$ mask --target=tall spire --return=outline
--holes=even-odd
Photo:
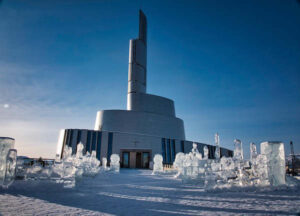
[[[141,94],[146,94],[146,88],[147,82],[146,84],[147,66],[147,22],[145,14],[140,10],[139,13],[139,35],[137,39],[130,40],[129,53],[129,57],[128,80],[128,84],[127,107],[128,110],[135,110],[136,103],[137,105],[139,101],[137,94]]]
[[[147,44],[147,22],[146,17],[142,10],[139,10],[139,39],[143,41],[145,44],[146,46]]]

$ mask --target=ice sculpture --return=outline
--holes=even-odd
[[[268,175],[269,181],[271,185],[276,186],[283,184],[285,184],[285,159],[284,144],[281,142],[264,142],[262,143],[261,144],[261,154],[265,155],[266,156],[267,164]]]
[[[255,158],[252,159],[251,164],[252,180],[253,185],[263,185],[261,186],[269,185],[268,171],[267,162],[267,158],[266,156],[262,154],[258,154]]]
[[[177,169],[178,173],[174,176],[177,177],[182,174],[183,170],[183,165],[185,158],[185,154],[181,152],[180,152],[176,154],[175,160],[173,164],[174,168]]]
[[[203,159],[205,160],[209,159],[208,158],[209,151],[207,146],[205,145],[203,148],[204,155]]]
[[[154,174],[158,173],[163,172],[163,159],[162,155],[158,154],[155,154],[154,158],[153,159],[154,163],[153,168],[153,174]]]
[[[120,159],[119,155],[115,154],[112,154],[110,158],[110,169],[115,172],[119,172],[120,170]]]
[[[218,133],[216,133],[215,136],[215,143],[216,147],[215,152],[215,159],[218,160],[220,159],[220,147],[219,143],[220,145],[220,141]]]
[[[250,161],[254,160],[257,156],[257,148],[255,143],[251,142],[250,145]]]
[[[197,149],[197,145],[198,144],[194,143],[193,142],[192,153],[195,157],[198,153],[199,155],[198,147]]]
[[[203,159],[197,149],[197,145],[193,143],[193,148],[189,154],[177,153],[174,165],[178,172],[174,177],[181,178],[184,182],[187,181],[197,182],[197,184],[204,184],[204,188],[207,190],[218,188],[228,188],[233,186],[237,187],[254,186],[266,186],[271,185],[275,186],[285,184],[284,149],[283,143],[279,142],[266,142],[261,144],[261,154],[258,154],[254,143],[250,143],[251,160],[244,160],[243,155],[242,142],[238,139],[234,140],[235,145],[234,156],[233,158],[222,157],[219,161],[218,159],[213,160],[208,158],[208,149],[205,145],[203,149],[204,155]],[[217,135],[216,137],[216,145],[218,142]]]
[[[77,148],[76,157],[79,158],[83,156],[84,145],[80,142],[77,146]],[[69,155],[73,152],[68,152],[68,156],[71,156]]]
[[[10,149],[7,156],[6,161],[6,170],[5,177],[3,183],[3,185],[7,187],[12,184],[14,180],[16,175],[16,171],[17,155],[17,151],[14,149]]]
[[[107,159],[108,158],[104,157],[102,159],[102,167],[103,169],[107,169]]]
[[[199,152],[197,143],[193,143],[193,146],[191,151],[194,157],[196,157],[201,160],[202,158],[202,154]]]
[[[16,173],[17,152],[14,148],[14,139],[3,137],[1,137],[0,142],[0,185],[7,187],[14,181]]]
[[[235,139],[234,141],[235,145],[233,146],[235,146],[234,153],[234,158],[238,160],[243,160],[243,152],[242,143],[239,139]]]
[[[173,177],[180,177],[185,181],[187,181],[197,179],[204,176],[207,160],[208,159],[202,159],[202,154],[198,152],[197,144],[193,142],[193,147],[190,153],[186,154],[182,153],[178,153],[176,156],[174,164],[174,168],[177,169],[178,173]]]
[[[96,153],[94,150],[92,153],[86,152],[86,154],[83,154],[84,148],[83,144],[79,143],[77,146],[77,150],[76,155],[72,155],[72,147],[65,146],[63,154],[63,158],[60,160],[56,160],[53,166],[45,167],[40,166],[42,165],[36,164],[31,167],[27,169],[25,176],[28,179],[49,180],[54,181],[58,183],[62,183],[66,188],[70,188],[75,187],[76,183],[76,179],[80,178],[83,176],[93,176],[99,173],[100,167],[99,168],[100,162],[96,157]]]

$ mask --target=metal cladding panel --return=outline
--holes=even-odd
[[[135,64],[129,64],[128,80],[131,81],[138,81],[142,84],[146,86],[146,72],[144,68],[139,65]]]
[[[146,92],[146,48],[144,43],[143,43],[139,40],[131,40],[130,43],[129,61],[128,74],[128,93],[135,92],[147,93]]]
[[[147,62],[147,50],[145,44],[140,40],[136,40],[134,41],[135,46],[135,50],[134,63],[135,63],[145,68],[146,70]]]
[[[145,15],[140,9],[139,14],[139,39],[145,43],[146,46],[147,43],[147,20]]]
[[[124,110],[104,110],[98,112],[97,117],[95,128],[97,130],[109,131],[140,134],[151,135],[161,137],[171,137],[175,139],[180,139],[184,140],[185,138],[184,125],[182,120],[173,116],[161,115],[153,113],[147,112],[130,111]]]
[[[57,146],[56,155],[60,157],[62,156],[62,151],[65,141],[66,133],[65,131],[67,130],[63,129],[61,131],[60,129],[58,140]]]
[[[138,111],[143,112],[148,112],[162,115],[171,116],[175,117],[175,113],[174,102],[170,99],[159,96],[149,94],[139,93],[134,93],[132,94],[128,94],[128,107],[127,105],[128,110]]]
[[[142,41],[137,39],[132,39],[134,40],[130,40],[129,57],[129,64],[137,64],[141,66],[145,69],[146,69],[147,61],[147,49],[145,45]]]
[[[137,81],[129,81],[128,86],[128,93],[134,93],[141,92],[141,93],[146,91],[146,86],[141,83]]]

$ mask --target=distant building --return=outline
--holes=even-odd
[[[146,93],[147,81],[147,24],[146,17],[142,11],[140,11],[139,20],[139,38],[130,40],[129,57],[128,81],[127,110],[104,110],[98,111],[94,130],[80,129],[65,129],[60,132],[57,155],[63,157],[63,149],[66,145],[71,147],[74,154],[76,151],[76,147],[79,142],[83,143],[87,152],[95,151],[98,159],[106,157],[109,161],[111,154],[119,154],[121,159],[121,166],[131,168],[148,168],[150,162],[155,154],[162,154],[164,164],[172,164],[175,158],[176,153],[181,152],[189,152],[192,148],[192,141],[187,141],[185,137],[184,123],[181,119],[176,117],[175,112],[174,102],[167,98]],[[199,143],[198,144],[199,151],[203,153],[203,147],[208,145],[210,158],[214,157],[215,146]],[[221,148],[221,155],[232,156],[232,151]]]

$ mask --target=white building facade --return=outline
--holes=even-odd
[[[186,140],[183,120],[176,117],[175,112],[174,102],[170,99],[155,95],[147,94],[146,90],[147,84],[147,24],[146,17],[142,11],[140,11],[139,22],[139,38],[130,40],[129,57],[128,80],[127,110],[102,110],[97,112],[96,120],[94,130],[78,129],[68,129],[62,130],[59,137],[57,154],[62,157],[64,145],[72,147],[74,154],[76,151],[76,147],[79,142],[83,143],[85,147],[85,151],[95,151],[98,159],[105,157],[109,160],[111,154],[119,154],[121,159],[121,166],[129,168],[149,168],[149,164],[155,154],[162,154],[164,163],[167,164],[172,164],[175,159],[176,152],[189,152],[192,148],[192,142]],[[210,157],[213,157],[215,147],[207,144],[198,143],[199,152],[202,152],[204,145],[209,146]],[[221,155],[232,156],[232,151],[225,149],[221,149]]]

